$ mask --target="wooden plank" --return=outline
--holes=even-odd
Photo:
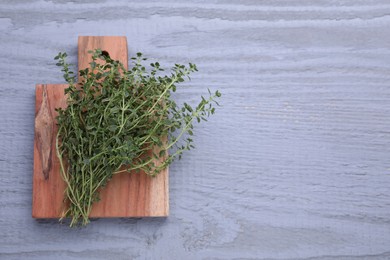
[[[55,153],[55,144],[56,134],[58,129],[55,122],[56,112],[54,107],[65,107],[64,89],[68,85],[36,85],[36,92],[35,121],[34,156],[33,191],[32,212],[33,218],[51,218],[60,217],[63,210],[63,204],[65,184],[60,175],[60,168],[58,159]]]
[[[98,48],[105,52],[109,54],[112,59],[118,60],[124,64],[125,68],[128,68],[128,56],[127,41],[126,37],[122,36],[78,36],[78,66],[79,70],[84,69],[88,67],[91,60],[92,55],[87,51],[93,50]]]
[[[32,209],[32,217],[37,218],[60,218],[64,207],[63,202],[64,198],[63,193],[65,186],[59,171],[59,163],[55,153],[55,138],[57,131],[55,120],[56,114],[54,108],[67,106],[64,91],[67,85],[36,85],[36,110],[34,148],[33,204]],[[135,174],[117,174],[101,192],[101,200],[93,206],[90,217],[158,217],[167,216],[169,211],[168,182],[168,169],[155,178],[150,178],[143,173]],[[87,51],[92,49],[99,48],[108,52],[112,58],[122,61],[127,69],[127,45],[125,37],[79,37],[79,69],[85,68],[91,59]]]

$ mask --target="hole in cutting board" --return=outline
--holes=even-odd
[[[103,50],[102,53],[102,55],[106,57],[110,57],[109,53],[105,50]]]

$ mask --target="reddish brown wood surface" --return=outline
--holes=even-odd
[[[65,84],[36,85],[36,93],[34,155],[33,194],[32,217],[37,218],[60,218],[64,207],[64,193],[65,185],[60,175],[59,164],[55,151],[55,138],[57,131],[55,120],[56,114],[55,107],[66,107],[64,92]],[[143,173],[135,174],[117,174],[101,192],[101,201],[93,205],[90,217],[142,217],[167,216],[169,211],[168,184],[168,169],[155,178],[150,178]],[[127,43],[125,37],[99,37],[88,36],[79,38],[79,69],[86,68],[91,60],[87,50],[98,48],[108,52],[112,58],[120,60],[127,67]]]
[[[112,59],[118,60],[122,62],[127,69],[128,67],[128,55],[127,42],[126,37],[114,36],[80,36],[78,39],[78,64],[79,70],[87,68],[92,60],[91,59],[92,55],[87,51],[93,50],[98,48],[105,52],[109,54]]]
[[[55,121],[56,113],[54,107],[65,107],[64,88],[68,85],[36,85],[36,92],[35,123],[34,154],[33,194],[32,207],[32,216],[36,218],[53,218],[61,216],[63,208],[63,203],[65,184],[60,175],[59,162],[55,152],[55,143],[57,128]]]

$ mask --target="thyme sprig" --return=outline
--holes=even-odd
[[[127,172],[143,172],[151,176],[156,176],[177,158],[181,158],[184,151],[194,148],[192,136],[194,121],[200,122],[215,112],[216,98],[221,96],[220,92],[210,93],[207,98],[202,96],[198,105],[194,107],[185,102],[181,107],[171,98],[171,93],[176,91],[177,85],[185,80],[193,72],[197,71],[196,65],[191,63],[187,66],[176,64],[171,70],[170,74],[162,76],[163,70],[158,62],[151,63],[149,70],[142,64],[146,60],[140,52],[132,60],[132,66],[129,71],[124,68],[123,64],[98,49],[92,51],[92,60],[89,67],[79,71],[80,81],[76,84],[76,78],[66,61],[67,53],[59,53],[55,58],[60,66],[69,85],[65,90],[67,97],[67,105],[65,109],[57,108],[58,133],[56,139],[56,152],[60,162],[62,176],[66,184],[66,207],[63,217],[71,217],[71,226],[89,223],[89,217],[93,203],[99,200],[99,192],[115,174]]]

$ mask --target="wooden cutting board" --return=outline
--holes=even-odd
[[[57,114],[54,108],[66,106],[66,98],[63,94],[67,84],[37,84],[36,89],[34,156],[33,189],[32,214],[33,218],[61,218],[64,207],[64,196],[65,184],[60,175],[59,162],[55,152],[55,141],[57,130],[55,118]],[[115,175],[105,188],[101,192],[101,201],[94,204],[90,217],[161,217],[168,216],[169,206],[168,169],[154,178],[150,177],[143,173],[127,173]],[[99,48],[109,53],[112,58],[119,60],[128,68],[127,37],[107,36],[80,36],[78,40],[78,58],[79,70],[88,67],[91,60],[91,55],[87,51]]]

